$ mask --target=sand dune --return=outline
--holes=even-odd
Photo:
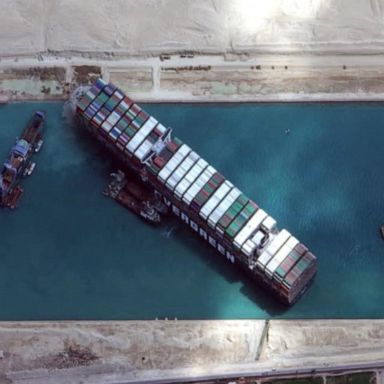
[[[28,54],[50,50],[57,51],[115,52],[130,55],[145,55],[163,52],[186,50],[195,50],[203,53],[236,51],[273,52],[307,51],[370,52],[380,50],[384,45],[384,0],[378,0],[283,0],[266,1],[262,0],[126,0],[33,0],[3,0],[0,16],[0,55]]]

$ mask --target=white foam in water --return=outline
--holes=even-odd
[[[65,102],[63,108],[62,115],[66,122],[72,123],[74,118],[77,103],[80,99],[91,87],[92,86],[80,86],[74,90],[70,95],[69,99]]]
[[[162,235],[166,238],[170,238],[172,235],[175,229],[179,228],[178,227],[176,224],[175,226],[171,226],[166,228],[165,229],[162,233]]]

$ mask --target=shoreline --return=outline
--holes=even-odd
[[[224,55],[195,56],[186,59],[179,54],[171,56],[166,60],[156,57],[105,60],[58,57],[22,58],[6,59],[0,60],[0,104],[16,101],[28,101],[67,100],[71,91],[80,85],[89,84],[97,77],[101,77],[116,84],[138,102],[156,103],[233,103],[320,102],[324,103],[341,102],[384,102],[384,69],[381,65],[384,55],[376,55],[329,56],[325,55],[313,56],[271,55],[228,58]]]
[[[58,383],[76,382],[81,379],[84,384],[103,382],[188,382],[227,378],[302,375],[321,375],[363,370],[384,371],[384,340],[381,336],[384,332],[384,320],[212,320],[198,321],[176,320],[154,320],[150,321],[50,321],[0,322],[0,379],[5,378],[15,383],[53,382]]]
[[[291,99],[287,100],[277,99],[261,100],[235,101],[213,100],[202,101],[190,100],[182,100],[178,101],[172,100],[166,100],[158,99],[160,100],[146,99],[135,99],[138,103],[145,104],[156,104],[173,105],[180,104],[203,105],[224,105],[247,104],[266,104],[264,105],[273,104],[345,104],[343,103],[352,104],[380,104],[384,103],[384,94],[382,99],[374,98],[358,99],[344,99],[340,98],[334,100],[328,99],[298,99],[293,100]],[[65,103],[68,99],[48,98],[43,99],[39,98],[29,98],[27,99],[12,99],[0,102],[0,106],[9,104],[28,103],[42,102],[47,103]]]

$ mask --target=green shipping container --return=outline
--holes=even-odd
[[[226,232],[230,238],[234,238],[241,229],[257,209],[253,204],[255,204],[251,202],[248,202],[248,203],[241,211],[230,225],[226,231]]]
[[[218,223],[218,226],[224,231],[235,217],[241,210],[246,204],[248,202],[248,198],[243,194],[241,194],[225,213]]]
[[[109,96],[104,93],[100,93],[97,98],[97,100],[101,103],[99,104],[103,104],[108,100]]]

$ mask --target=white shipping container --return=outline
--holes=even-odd
[[[116,90],[114,94],[119,100],[122,100],[124,96],[125,95],[118,90]]]
[[[214,228],[216,224],[227,210],[233,203],[238,197],[241,193],[237,188],[233,188],[231,191],[214,210],[210,215],[208,219],[208,222],[211,227]]]
[[[194,164],[199,158],[200,157],[196,154],[197,153],[192,151],[188,155],[174,172],[172,176],[176,174],[183,177],[191,168]]]
[[[152,144],[148,139],[143,142],[143,143],[138,149],[135,153],[135,155],[141,162],[145,156],[150,152],[152,147]]]
[[[224,181],[220,186],[205,203],[200,210],[200,213],[199,213],[202,218],[207,219],[207,218],[210,214],[227,194],[233,186],[233,184],[227,181]]]
[[[207,168],[208,164],[204,159],[200,159],[191,169],[185,176],[182,183],[179,183],[176,188],[175,192],[177,196],[181,198],[184,194],[187,189],[193,184],[198,177],[198,176],[202,174],[205,169]]]
[[[244,226],[236,236],[234,240],[234,245],[240,250],[243,244],[259,227],[261,223],[267,215],[265,211],[261,209],[258,209],[253,216],[249,219],[248,223]]]
[[[191,184],[192,182],[196,180],[196,179],[202,172],[206,167],[207,165],[202,166],[202,165],[199,160],[185,176],[184,179],[186,182]]]
[[[183,144],[170,159],[159,173],[157,178],[163,182],[164,182],[174,170],[187,155],[190,151],[191,149],[185,144]]]
[[[188,157],[188,159],[187,161],[182,163],[181,167],[183,170],[183,178],[187,172],[191,169],[192,165],[194,165],[200,158],[200,157],[197,153],[192,151]]]
[[[117,112],[113,111],[109,116],[106,121],[107,121],[113,126],[115,125],[120,118],[120,116]]]
[[[276,228],[276,224],[277,224],[275,220],[270,216],[269,216],[267,217],[266,217],[264,221],[263,221],[261,225],[265,230],[269,232],[273,232]]]
[[[267,265],[266,268],[266,274],[271,278],[273,274],[277,268],[281,263],[289,254],[292,250],[292,248],[285,243],[280,249]]]
[[[157,128],[158,131],[162,134],[164,134],[166,132],[166,128],[160,123],[159,123],[156,128]]]
[[[299,244],[299,243],[298,239],[293,236],[291,236],[287,242],[286,244],[291,248],[291,250]]]
[[[244,244],[242,248],[242,252],[249,257],[250,256],[251,256],[256,246],[257,245],[253,243],[252,240],[248,239]]]
[[[175,195],[180,198],[182,197],[182,195],[187,188],[188,188],[189,184],[184,178],[177,186],[174,192],[175,192]]]
[[[264,250],[258,258],[256,264],[259,269],[264,270],[265,268],[265,267],[273,256],[266,250]]]
[[[123,100],[120,104],[120,108],[122,109],[126,112],[129,108],[128,104],[124,101]]]
[[[178,153],[176,153],[167,163],[164,168],[164,170],[167,172],[164,172],[166,177],[164,178],[168,178],[173,171],[180,163],[183,160],[184,156],[185,155],[180,152]]]
[[[168,179],[167,182],[167,187],[172,190],[176,186],[189,170],[199,157],[195,152],[191,152],[180,164]]]
[[[187,204],[189,205],[194,198],[202,188],[216,171],[213,167],[209,165],[205,170],[196,180],[190,187],[184,195],[183,197],[183,201]]]
[[[157,123],[157,120],[152,117],[150,117],[144,124],[136,133],[128,143],[126,147],[129,152],[134,153],[135,151],[138,147],[143,141],[151,132],[154,128]]]
[[[289,238],[291,235],[287,230],[283,229],[283,230],[279,232],[273,240],[268,246],[267,248],[268,252],[272,254],[273,255],[277,253],[277,252],[282,246]]]
[[[272,275],[273,273],[283,260],[288,256],[291,251],[291,248],[285,243],[273,257],[268,263],[266,266],[266,271],[269,271],[268,275]]]
[[[112,129],[112,125],[107,121],[104,121],[104,122],[101,127],[102,127],[103,130],[107,132],[108,132]]]
[[[191,169],[186,175],[184,179],[186,181],[191,185],[197,178],[208,165],[208,164],[204,159],[200,159]]]

